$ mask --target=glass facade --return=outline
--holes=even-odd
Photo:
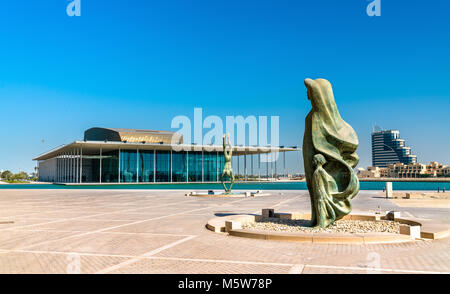
[[[218,167],[218,181],[221,181],[221,175],[224,168],[225,163],[225,159],[223,153],[218,153],[218,163],[217,161]]]
[[[75,181],[85,183],[142,183],[165,182],[215,182],[222,181],[220,177],[224,167],[224,157],[222,152],[191,151],[147,150],[120,149],[122,150],[98,150],[98,152],[90,150],[90,153],[82,156],[82,165],[78,160],[81,156],[75,159],[68,168],[61,165],[65,163],[58,159],[57,166],[58,170],[63,170],[70,174],[73,170]],[[63,177],[63,172],[60,172],[62,178],[58,181],[66,181]],[[72,179],[72,175],[67,174],[68,181]],[[77,173],[81,172],[81,179]]]
[[[149,182],[154,182],[155,178],[154,177],[155,165],[154,167],[155,151],[151,150],[146,150],[144,151],[139,151],[138,171],[139,181],[144,183]]]
[[[172,152],[172,182],[186,182],[187,180],[187,153],[185,152]]]
[[[202,180],[202,152],[191,151],[189,152],[188,153],[188,181],[191,182],[201,182]]]
[[[217,156],[217,152],[204,152],[203,155],[203,173],[204,171],[203,180],[206,182],[210,182],[217,181]]]
[[[155,161],[156,169],[156,182],[170,182],[171,166],[171,152],[169,151],[165,151],[157,150],[156,153],[156,163]]]
[[[108,183],[112,182],[110,183],[118,182],[118,177],[119,157],[119,153],[118,149],[113,151],[103,152],[102,155],[102,182]]]
[[[136,182],[137,178],[137,150],[121,150],[120,153],[120,182],[127,183],[129,183]]]

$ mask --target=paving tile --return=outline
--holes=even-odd
[[[141,274],[145,273],[160,274],[184,274],[188,273],[193,274],[237,274],[241,273],[254,274],[288,273],[291,267],[289,266],[268,265],[256,264],[228,263],[218,262],[202,262],[196,261],[174,260],[146,259],[142,259],[140,260],[111,272],[113,274],[123,273],[132,274]]]
[[[138,234],[97,233],[89,234],[60,240],[29,247],[27,249],[35,251],[73,252],[99,254],[138,256],[185,238],[182,236],[160,235]]]
[[[0,254],[0,274],[44,274],[87,273],[95,273],[105,268],[107,268],[123,262],[130,258],[106,256],[86,256],[71,254],[60,254],[12,252],[7,254]]]

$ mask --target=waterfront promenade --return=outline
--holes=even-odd
[[[371,273],[374,258],[379,261],[378,273],[450,273],[450,239],[426,240],[395,244],[373,244],[365,245],[297,243],[247,239],[214,233],[205,228],[206,221],[214,217],[238,213],[259,213],[262,208],[273,208],[277,211],[291,211],[308,212],[310,199],[306,191],[288,191],[270,190],[271,196],[252,198],[204,198],[186,197],[184,190],[54,190],[36,189],[32,190],[0,189],[0,273],[235,273]],[[450,223],[450,208],[440,207],[419,207],[397,206],[393,200],[386,199],[376,191],[361,191],[354,201],[354,212],[398,210],[405,216],[439,219]]]

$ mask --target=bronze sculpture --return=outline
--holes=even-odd
[[[311,226],[326,227],[350,213],[352,208],[350,200],[359,192],[359,182],[353,170],[359,161],[358,156],[355,152],[358,146],[358,138],[352,127],[341,118],[335,102],[331,85],[326,79],[304,79],[308,98],[311,102],[312,108],[305,120],[305,132],[303,140],[303,152],[304,164],[307,186],[310,194],[311,206]]]
[[[223,138],[223,149],[225,162],[221,177],[221,181],[225,191],[225,194],[229,194],[231,193],[231,189],[234,183],[234,176],[233,174],[231,161],[232,159],[232,147],[228,133],[226,136],[224,133]],[[230,181],[230,187],[229,185],[228,189],[225,183],[225,177],[229,177]],[[227,151],[226,139],[225,136],[228,140],[228,144],[229,150]]]

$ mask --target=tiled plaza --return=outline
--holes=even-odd
[[[253,198],[206,198],[186,197],[184,191],[129,190],[0,190],[0,273],[295,273],[450,273],[450,238],[435,241],[421,240],[407,243],[368,245],[295,243],[248,239],[229,236],[208,231],[204,226],[209,219],[223,215],[239,213],[259,213],[262,208],[273,208],[277,211],[309,212],[309,197],[306,191],[268,191],[272,195]],[[424,218],[436,218],[450,222],[450,209],[445,207],[401,207],[374,191],[362,191],[353,201],[354,211],[399,210],[403,215]]]

